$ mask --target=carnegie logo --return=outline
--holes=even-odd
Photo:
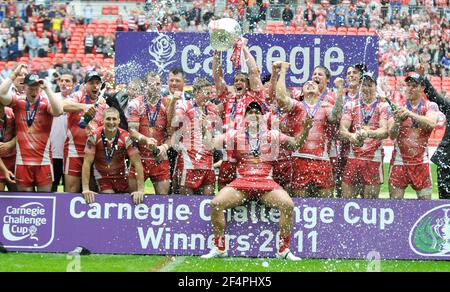
[[[410,232],[409,241],[411,248],[417,255],[439,257],[450,257],[450,204],[447,204],[434,208],[423,215],[415,224]]]
[[[2,236],[5,247],[16,248],[43,248],[47,246],[53,241],[54,233],[54,223],[55,199],[50,197],[32,197],[10,196],[1,196],[0,199],[2,201],[0,213],[2,224]]]

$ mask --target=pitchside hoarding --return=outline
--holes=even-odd
[[[9,251],[68,252],[81,245],[96,253],[199,255],[206,253],[212,242],[209,204],[212,196],[146,196],[144,203],[137,206],[133,205],[129,195],[97,195],[95,204],[87,205],[79,194],[58,194],[6,193],[0,195],[0,213],[1,227],[0,240]],[[450,201],[386,200],[304,199],[294,199],[295,207],[291,249],[296,255],[307,258],[365,258],[376,251],[384,259],[427,259],[450,260]],[[250,202],[227,213],[227,238],[232,256],[256,257],[274,257],[278,242],[278,228],[279,214],[277,210],[262,207],[256,202]]]
[[[331,82],[338,76],[344,77],[348,66],[358,63],[365,63],[370,71],[376,76],[378,72],[378,37],[373,36],[319,35],[281,34],[277,35],[267,34],[250,34],[244,35],[248,40],[249,49],[262,71],[262,77],[270,73],[272,63],[278,60],[290,62],[291,67],[286,80],[288,86],[298,87],[311,78],[314,66],[323,65],[330,69],[332,77]],[[117,32],[116,37],[116,52],[115,57],[116,83],[126,83],[135,78],[143,78],[148,71],[160,72],[164,83],[167,79],[168,71],[176,67],[182,68],[186,73],[187,84],[191,84],[196,77],[203,76],[212,76],[212,58],[213,50],[210,44],[208,33],[195,33]],[[225,78],[229,84],[236,72],[230,60],[232,50],[222,53]],[[242,70],[246,71],[245,61],[241,61]]]

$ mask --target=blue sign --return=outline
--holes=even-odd
[[[286,80],[288,86],[300,86],[311,78],[314,67],[320,65],[326,66],[331,72],[331,83],[337,76],[344,77],[348,66],[359,63],[366,63],[369,72],[373,72],[376,78],[378,71],[378,36],[317,35],[281,34],[250,34],[245,36],[248,40],[248,46],[262,72],[261,77],[270,74],[272,63],[279,60],[290,62],[291,67]],[[168,72],[173,68],[180,68],[185,71],[187,84],[191,84],[196,77],[212,77],[212,62],[213,50],[210,44],[208,33],[168,33],[146,32],[117,32],[116,37],[116,83],[121,84],[127,83],[136,78],[142,78],[150,71],[155,71],[161,74],[163,82],[167,81]],[[227,83],[231,84],[235,71],[230,60],[232,49],[222,53],[224,73]],[[242,71],[246,71],[246,63],[242,61]]]

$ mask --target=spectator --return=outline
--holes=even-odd
[[[327,9],[327,15],[326,13],[327,20],[326,24],[327,28],[336,27],[336,14],[334,8],[331,6],[330,5]]]
[[[19,58],[23,56],[25,49],[26,44],[25,43],[25,39],[23,31],[21,30],[18,35],[17,37],[18,49],[18,56]]]
[[[61,53],[66,54],[68,51],[68,38],[66,32],[62,32],[59,38],[61,45]]]
[[[290,4],[286,4],[284,9],[282,13],[282,19],[284,23],[285,26],[287,27],[291,26],[292,21],[294,17],[294,14],[291,8],[290,9]]]
[[[344,7],[342,2],[341,1],[335,9],[336,17],[336,23],[338,27],[342,27],[345,26],[346,21],[345,16],[346,12],[345,7]]]
[[[58,13],[55,18],[54,18],[51,20],[52,26],[53,31],[57,31],[60,32],[62,29],[62,25],[63,19],[62,19],[60,14]]]
[[[300,28],[304,28],[305,26],[305,22],[303,16],[303,8],[299,6],[298,6],[296,10],[296,11],[293,22],[294,22],[295,27]]]
[[[9,54],[7,45],[5,44],[7,43],[3,43],[0,48],[0,57],[1,61],[8,61],[8,54]]]
[[[96,54],[101,54],[103,52],[104,46],[104,36],[100,34],[101,35],[96,36],[94,41],[96,49],[95,48]]]
[[[102,52],[105,58],[112,58],[114,55],[114,42],[113,35],[111,34],[107,34],[104,43],[103,51]]]
[[[30,38],[28,40],[27,45],[29,49],[29,55],[31,61],[33,58],[38,57],[39,42],[39,38],[36,36],[36,32],[32,32],[32,34]]]
[[[12,37],[10,40],[8,47],[8,53],[9,51],[8,60],[11,61],[16,61],[18,57],[19,53],[18,45],[17,40],[15,37]]]
[[[84,24],[87,25],[91,23],[92,23],[93,13],[93,9],[89,2],[84,6],[83,10]]]
[[[121,15],[120,14],[116,20],[116,31],[124,31],[125,29],[125,25],[123,19]]]
[[[46,69],[44,64],[41,64],[37,73],[40,79],[45,79],[50,76],[49,75],[47,69]]]
[[[346,23],[347,27],[356,27],[357,21],[357,14],[355,8],[353,4],[352,3],[349,7],[349,8],[346,13]]]
[[[303,16],[307,26],[312,27],[310,26],[314,26],[314,23],[316,16],[315,12],[311,3],[308,2],[307,4],[307,8],[304,12]]]
[[[137,23],[138,31],[146,31],[146,16],[144,11],[141,11],[137,17]]]
[[[88,31],[88,32],[84,39],[84,43],[85,51],[84,49],[85,54],[93,54],[94,40],[95,42],[94,37],[91,31]]]
[[[448,77],[450,77],[450,52],[448,51],[447,51],[445,56],[441,59],[440,64],[443,66],[445,74]]]
[[[41,57],[48,57],[49,45],[50,42],[46,32],[44,32],[42,36],[39,40],[39,45],[38,56]]]
[[[192,9],[187,12],[187,21],[195,21],[195,25],[196,25],[200,24],[201,20],[202,10],[201,12],[200,3],[195,1]]]

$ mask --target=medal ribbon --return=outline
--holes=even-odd
[[[116,151],[116,147],[119,139],[120,134],[118,129],[116,132],[116,134],[112,144],[111,150],[108,146],[108,140],[106,137],[105,131],[103,129],[101,135],[101,136],[104,147],[105,156],[108,164],[111,164],[113,158],[114,152]]]
[[[245,131],[245,136],[251,152],[254,157],[258,157],[260,154],[261,133],[262,131],[260,130],[257,135],[257,141],[255,147],[252,147],[251,143],[250,142],[250,135],[247,129]]]
[[[314,118],[316,114],[320,107],[320,106],[324,99],[327,94],[327,92],[324,92],[320,97],[318,101],[315,105],[312,111],[311,110],[309,106],[304,99],[303,101],[302,99],[302,103],[303,103],[308,114],[310,118]]]
[[[146,96],[144,96],[144,101],[146,109],[146,112],[147,118],[150,124],[150,127],[153,128],[155,127],[155,124],[159,114],[161,107],[162,102],[162,98],[159,98],[158,103],[157,101],[155,112],[152,113],[148,104],[148,100]]]
[[[408,110],[417,114],[418,115],[420,115],[422,106],[423,104],[423,99],[421,98],[416,110],[413,110],[412,106],[409,100],[406,102],[406,106]],[[414,128],[418,128],[418,124],[413,118],[412,120],[412,127]]]
[[[375,111],[378,104],[378,100],[373,103],[371,107],[369,112],[367,113],[365,110],[364,105],[361,99],[360,101],[360,105],[361,113],[363,120],[364,125],[368,125]]]
[[[27,98],[26,101],[26,116],[27,126],[30,127],[31,127],[33,123],[37,113],[40,103],[40,96],[39,96],[34,106],[34,108],[30,113],[30,109],[31,105]]]

